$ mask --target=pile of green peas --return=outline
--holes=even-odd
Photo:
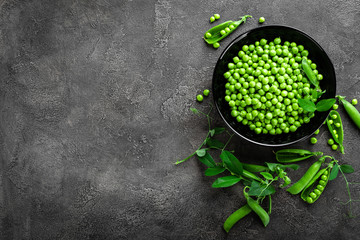
[[[323,76],[317,72],[317,65],[308,58],[309,53],[302,45],[298,45],[294,42],[285,41],[281,46],[281,38],[275,38],[272,42],[262,39],[250,45],[243,45],[237,56],[234,57],[232,62],[228,63],[228,70],[224,74],[225,79],[227,79],[225,95],[225,99],[231,109],[231,116],[244,125],[246,125],[257,134],[269,134],[273,135],[285,133],[294,132],[304,123],[309,123],[314,114],[305,111],[299,106],[297,98],[305,98],[315,101],[310,97],[312,86],[301,69],[301,62],[303,58],[307,59],[312,69],[318,80],[322,80]]]

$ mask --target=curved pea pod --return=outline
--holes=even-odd
[[[321,152],[312,152],[307,150],[299,149],[284,149],[280,150],[275,153],[277,161],[283,163],[288,163],[300,161],[307,159],[313,156],[317,156],[322,155],[324,154]]]
[[[221,40],[232,33],[234,31],[235,31],[240,24],[247,21],[246,20],[247,18],[251,18],[253,16],[248,15],[244,15],[239,21],[234,21],[230,20],[213,27],[214,28],[212,28],[205,32],[204,36],[204,40],[209,44],[213,44],[220,41]],[[230,31],[223,35],[221,35],[220,31],[222,30],[226,30],[224,29],[229,27]],[[231,24],[234,27],[230,27]],[[211,37],[206,37],[209,35]]]
[[[308,184],[304,189],[301,194],[301,198],[306,202],[310,204],[314,203],[320,196],[327,184],[329,180],[332,165],[328,167],[320,170],[319,171]]]
[[[242,162],[243,168],[244,169],[248,171],[253,173],[257,172],[261,172],[269,170],[269,168],[265,166],[253,164],[243,163]]]
[[[339,144],[340,149],[341,153],[345,154],[344,153],[343,139],[344,137],[343,127],[340,115],[337,111],[333,110],[331,110],[329,115],[326,121],[327,123],[328,128],[335,142]],[[336,119],[332,118],[332,116],[336,116]],[[332,121],[332,122],[330,121],[331,119]]]
[[[269,214],[262,208],[258,202],[250,197],[245,191],[245,188],[244,190],[244,195],[247,201],[248,206],[250,207],[252,211],[253,211],[258,215],[262,222],[265,227],[267,226],[270,220]]]
[[[302,61],[302,68],[304,71],[307,77],[314,86],[318,89],[319,87],[319,83],[316,76],[307,60],[308,59],[303,58]]]
[[[289,188],[288,187],[287,191],[294,195],[299,193],[304,189],[317,173],[319,171],[322,164],[324,160],[321,159],[320,161],[320,159],[311,165],[307,171],[302,177],[300,180],[295,183]]]
[[[252,210],[247,203],[246,205],[245,205],[230,215],[226,220],[223,225],[224,230],[228,233],[233,226],[236,223],[244,217],[248,215]]]
[[[349,102],[344,99],[346,98],[342,96],[338,96],[338,97],[340,101],[343,105],[345,109],[349,116],[359,129],[360,129],[360,114],[358,110]]]

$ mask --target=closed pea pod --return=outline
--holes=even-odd
[[[250,213],[252,210],[247,203],[246,205],[245,205],[233,213],[228,217],[224,223],[223,227],[226,232],[230,232],[229,231],[233,226],[236,223],[241,219]]]
[[[304,189],[317,173],[319,170],[324,160],[325,159],[321,158],[320,159],[310,166],[306,173],[304,174],[300,180],[295,183],[289,188],[288,187],[287,191],[294,195],[299,193]]]
[[[254,164],[242,163],[243,169],[253,173],[256,172],[261,172],[269,170],[269,168],[265,166],[259,165]]]
[[[278,162],[287,163],[295,162],[304,160],[309,158],[313,156],[318,156],[324,154],[321,152],[312,152],[307,150],[301,149],[284,149],[276,152],[276,158]]]
[[[270,220],[270,218],[268,214],[260,205],[257,201],[253,199],[247,194],[246,189],[248,187],[245,187],[243,193],[244,191],[244,195],[247,201],[248,206],[258,215],[262,222],[265,227],[267,226]]]
[[[331,110],[330,113],[329,117],[327,119],[327,125],[330,132],[335,142],[339,144],[340,149],[341,153],[345,154],[344,153],[343,139],[344,137],[343,127],[342,123],[341,118],[338,112],[334,110]]]
[[[338,96],[338,97],[340,101],[343,105],[345,109],[349,116],[359,129],[360,129],[360,114],[358,110],[349,102],[344,99],[346,98],[342,96]]]

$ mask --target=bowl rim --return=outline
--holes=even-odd
[[[225,48],[218,58],[214,69],[212,81],[212,90],[214,93],[215,85],[214,79],[215,77],[215,72],[220,61],[229,49],[246,35],[253,31],[257,31],[261,29],[266,28],[276,27],[285,28],[297,31],[304,35],[317,45],[317,47],[321,49],[329,60],[331,64],[332,71],[334,72],[335,82],[336,84],[336,75],[334,65],[331,59],[326,52],[316,40],[303,31],[296,28],[284,25],[276,24],[272,24],[270,25],[262,26],[251,29],[241,34],[231,41]],[[237,131],[230,125],[221,112],[218,104],[213,94],[213,100],[218,113],[227,126],[237,135],[243,139],[254,144],[267,147],[281,147],[291,145],[304,140],[308,138],[314,134],[314,132],[318,130],[322,125],[321,125],[312,133],[304,136],[296,140],[285,143],[274,144],[266,143],[262,143],[248,138],[244,136]],[[329,117],[330,109],[327,115]],[[336,93],[336,87],[335,90]]]

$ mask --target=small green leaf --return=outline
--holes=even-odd
[[[316,106],[313,102],[308,99],[298,99],[299,106],[303,108],[305,111],[310,112],[314,112],[316,110]]]
[[[225,146],[224,143],[223,143],[216,139],[208,138],[206,142],[207,146],[211,148],[214,148],[221,149]]]
[[[340,165],[340,167],[343,173],[353,173],[354,171],[353,167],[352,166],[347,164],[342,164],[344,165]]]
[[[225,131],[225,128],[223,127],[216,127],[212,130],[215,130],[215,134],[220,134]]]
[[[201,157],[205,156],[206,152],[207,149],[198,149],[197,151],[196,149],[196,154],[200,157]]]
[[[275,193],[275,188],[271,185],[268,186],[264,184],[260,184],[260,183],[256,181],[252,181],[250,188],[248,192],[249,195],[252,196],[258,196],[258,197],[270,195],[274,193]]]
[[[330,181],[335,179],[337,177],[339,169],[339,165],[337,164],[335,164],[330,173],[329,179]]]
[[[190,108],[190,109],[193,113],[198,114],[200,112],[195,108]]]
[[[206,152],[204,156],[200,157],[198,156],[199,161],[203,163],[205,165],[209,167],[216,167],[216,164],[211,155],[207,152]]]
[[[335,98],[332,98],[328,99],[324,99],[320,101],[316,104],[316,110],[320,112],[328,111],[336,102],[336,99]]]
[[[215,181],[212,185],[213,188],[219,188],[228,187],[232,186],[237,183],[242,179],[236,176],[225,176],[227,177],[222,177],[215,180]]]
[[[206,176],[214,176],[219,174],[225,171],[226,169],[223,167],[217,166],[219,167],[211,167],[207,169],[206,168],[205,175]]]
[[[213,137],[214,133],[215,135],[215,130],[213,129],[209,131],[211,137]]]
[[[225,165],[231,172],[240,176],[243,172],[243,168],[241,162],[230,152],[225,150],[221,153],[220,157],[223,161]]]
[[[270,173],[266,172],[260,172],[260,173],[265,179],[269,180],[273,180],[273,177]]]

